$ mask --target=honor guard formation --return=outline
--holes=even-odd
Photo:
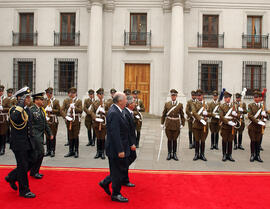
[[[136,158],[136,148],[140,147],[141,130],[143,121],[144,103],[139,97],[141,91],[126,89],[121,93],[114,89],[110,89],[110,99],[104,100],[104,89],[100,88],[96,90],[90,89],[84,103],[77,96],[77,89],[73,87],[68,90],[68,97],[61,103],[54,97],[53,88],[49,87],[43,92],[31,95],[31,90],[27,87],[20,89],[13,96],[14,90],[9,88],[5,97],[4,94],[5,86],[0,85],[0,155],[5,155],[6,143],[9,143],[17,162],[17,168],[10,172],[6,178],[12,189],[17,190],[16,182],[19,182],[19,192],[22,197],[31,198],[36,196],[30,191],[27,176],[28,170],[33,178],[42,179],[43,175],[39,172],[44,157],[56,157],[56,144],[57,134],[60,117],[65,121],[67,133],[67,141],[65,145],[70,147],[65,157],[79,158],[79,142],[82,114],[85,114],[84,124],[87,130],[88,140],[87,146],[96,146],[96,153],[92,158],[105,160],[106,141],[109,133],[107,127],[114,127],[114,124],[110,124],[110,120],[114,121],[112,113],[108,118],[112,105],[117,113],[115,96],[117,99],[121,94],[126,95],[127,103],[125,108],[120,110],[124,114],[121,120],[128,126],[122,129],[128,132],[129,146],[128,167],[122,175],[124,180],[123,185],[135,186],[129,182],[128,173],[128,168]],[[205,153],[205,142],[209,133],[211,141],[210,150],[219,150],[219,141],[220,135],[222,140],[221,144],[222,150],[221,161],[234,161],[233,150],[244,150],[242,144],[244,131],[247,126],[250,142],[250,162],[263,162],[260,156],[262,142],[266,123],[269,117],[270,111],[267,111],[265,103],[266,91],[254,90],[253,95],[253,102],[247,105],[244,101],[246,94],[246,88],[240,93],[231,94],[224,89],[220,92],[213,91],[211,101],[206,102],[203,90],[191,91],[191,99],[187,101],[186,108],[177,100],[178,90],[170,89],[170,101],[165,103],[161,118],[161,125],[162,129],[158,157],[159,161],[164,136],[166,134],[168,154],[166,159],[178,161],[180,136],[181,130],[187,122],[188,128],[189,149],[194,149],[194,161],[200,160],[207,161],[207,153]],[[107,187],[111,182],[112,177],[108,175],[99,185],[108,192]],[[111,158],[114,154],[106,150],[106,154],[109,158],[110,165],[115,165]]]

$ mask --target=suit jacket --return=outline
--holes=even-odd
[[[123,113],[124,113],[128,123],[129,129],[129,145],[131,146],[136,144],[136,131],[135,133],[136,127],[134,121],[134,117],[129,111],[126,107],[123,111]]]
[[[127,157],[130,155],[129,136],[129,129],[127,121],[125,118],[124,114],[120,111],[116,105],[112,105],[108,112],[107,117],[107,125],[106,123],[107,130],[106,151],[107,156],[110,158],[118,158],[118,154],[121,152],[125,152],[125,157]]]

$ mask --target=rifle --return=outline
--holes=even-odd
[[[203,105],[203,111],[207,110],[206,109],[206,105],[204,100]],[[204,127],[204,133],[206,133],[207,129],[207,123]],[[205,123],[207,120],[206,116],[205,115],[204,117]]]
[[[268,89],[264,88],[262,94],[263,102],[262,111],[265,111],[265,99],[267,90]],[[262,126],[262,134],[264,134],[265,128],[265,126]],[[261,118],[263,122],[264,117],[262,115]]]
[[[233,105],[232,109],[233,107],[232,111],[235,111],[236,110],[235,103],[235,94],[233,94]],[[233,125],[232,130],[232,135],[236,134],[235,133],[235,128]],[[234,116],[232,117],[234,118]],[[234,121],[235,121],[236,120],[234,120]]]

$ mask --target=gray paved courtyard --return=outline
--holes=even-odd
[[[144,117],[140,147],[137,151],[138,158],[131,167],[135,169],[173,170],[225,171],[270,171],[270,129],[268,126],[265,132],[263,144],[264,151],[260,154],[265,163],[250,163],[249,160],[250,155],[249,142],[249,138],[247,134],[247,130],[245,130],[243,140],[243,145],[246,150],[244,151],[239,150],[233,151],[233,156],[236,161],[235,163],[229,162],[225,163],[221,161],[222,155],[221,150],[215,151],[210,150],[210,138],[209,134],[206,144],[206,156],[208,160],[206,163],[200,160],[195,162],[192,160],[194,155],[194,150],[188,149],[188,131],[186,126],[181,132],[181,137],[179,153],[178,152],[179,161],[177,162],[173,160],[170,161],[166,161],[167,152],[166,141],[167,141],[166,136],[163,140],[163,147],[161,156],[159,161],[157,163],[157,158],[161,133],[160,122],[159,117],[149,116]],[[56,155],[54,158],[48,157],[44,158],[43,166],[72,167],[93,168],[108,168],[108,161],[99,159],[95,161],[94,156],[96,152],[96,148],[92,147],[86,147],[87,139],[87,132],[82,119],[82,123],[80,137],[80,155],[78,159],[72,158],[63,158],[69,148],[64,146],[66,141],[66,129],[64,125],[64,121],[60,119],[59,131],[57,137],[57,142]],[[4,156],[0,156],[0,165],[11,165],[15,164],[15,159],[13,154],[8,148]],[[221,147],[221,140],[218,146]]]

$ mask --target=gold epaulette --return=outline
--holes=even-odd
[[[20,130],[24,129],[27,123],[28,119],[28,115],[24,110],[22,107],[18,106],[16,106],[15,109],[16,110],[20,112],[21,112],[21,116],[23,121],[21,124],[17,124],[12,120],[10,116],[10,112],[12,108],[10,108],[8,114],[9,114],[10,122],[13,127],[18,130]]]

